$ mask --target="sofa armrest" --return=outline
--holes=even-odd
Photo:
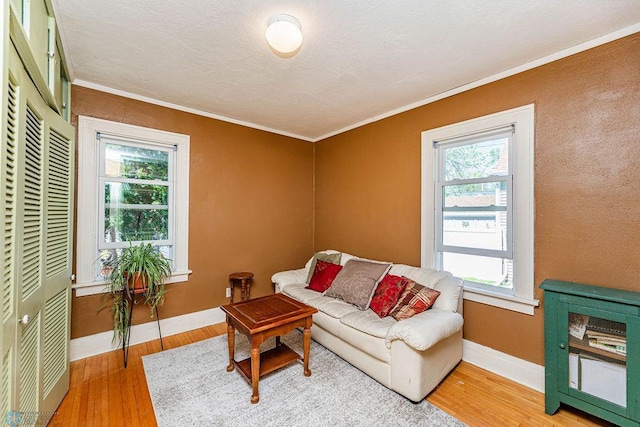
[[[422,351],[432,347],[440,341],[460,331],[464,323],[462,315],[448,310],[438,309],[431,309],[407,319],[398,322],[390,328],[385,339],[386,346],[390,348],[393,340],[399,339],[405,342],[409,346],[417,350]]]
[[[308,268],[302,268],[295,270],[290,270],[276,273],[272,276],[271,281],[275,284],[276,292],[282,291],[283,288],[289,285],[294,284],[305,284],[308,273]]]

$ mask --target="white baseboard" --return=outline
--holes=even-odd
[[[544,386],[545,372],[544,367],[476,343],[468,340],[463,340],[463,360],[474,365],[538,391],[544,393]]]
[[[468,340],[463,340],[463,360],[540,392],[544,392],[544,367],[495,350]],[[223,322],[225,321],[225,315],[220,308],[214,308],[160,320],[163,337],[172,335]],[[74,361],[118,349],[112,341],[113,334],[111,330],[96,334],[70,340],[70,360]],[[130,345],[138,344],[159,338],[156,321],[131,326],[131,336]]]
[[[161,319],[160,324],[163,337],[172,335],[215,324],[225,322],[225,315],[219,307],[169,318],[165,319]],[[119,348],[112,342],[113,334],[112,330],[100,333],[70,340],[70,360],[73,361],[108,352]],[[153,340],[159,339],[159,335],[156,321],[131,326],[131,334],[130,345],[134,345]]]

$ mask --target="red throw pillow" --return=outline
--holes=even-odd
[[[387,274],[379,284],[376,290],[369,306],[381,319],[389,315],[389,313],[397,303],[400,296],[404,290],[407,284],[402,277]]]
[[[389,314],[398,321],[409,318],[430,308],[440,294],[440,292],[417,283],[410,279],[403,277],[403,282],[407,285],[397,304]]]
[[[324,292],[330,287],[333,281],[342,268],[342,266],[338,264],[334,264],[327,262],[318,259],[315,268],[314,272],[309,284],[306,288],[319,292]]]

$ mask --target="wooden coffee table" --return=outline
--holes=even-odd
[[[294,361],[303,359],[305,376],[310,376],[311,372],[308,366],[312,320],[312,315],[317,313],[317,309],[310,307],[283,294],[279,293],[263,297],[222,306],[226,316],[228,339],[229,363],[226,371],[231,372],[236,366],[241,374],[253,386],[253,393],[251,397],[251,403],[257,403],[259,399],[258,383],[259,377],[278,369]],[[298,354],[280,341],[280,337],[298,327],[303,327],[303,358]],[[247,336],[251,345],[251,357],[238,362],[234,359],[235,341],[235,329]],[[271,336],[276,336],[276,347],[260,354],[260,345]]]

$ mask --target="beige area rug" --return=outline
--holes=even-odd
[[[425,401],[415,404],[380,384],[319,344],[312,340],[310,356],[311,377],[304,377],[302,362],[296,362],[261,378],[259,383],[260,401],[256,404],[250,404],[252,388],[237,371],[227,372],[228,356],[227,339],[225,335],[143,357],[143,363],[157,421],[160,426],[340,426],[465,426],[460,421]],[[250,356],[250,349],[246,337],[236,334],[236,360]],[[282,341],[301,354],[302,334],[297,330],[283,337]],[[275,342],[271,339],[263,344],[262,350],[273,347]]]

